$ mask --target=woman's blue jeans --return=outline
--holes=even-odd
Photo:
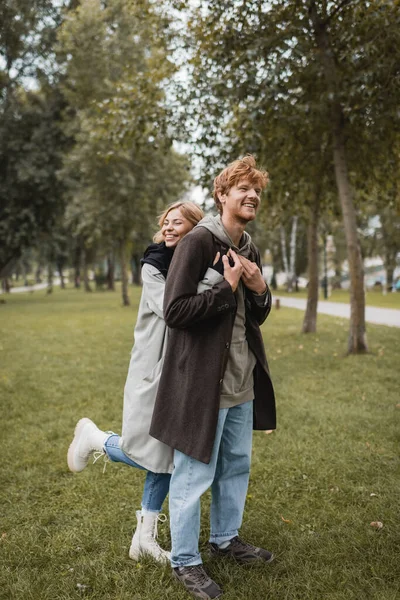
[[[160,512],[164,501],[169,491],[171,475],[167,473],[155,473],[147,470],[143,467],[136,463],[123,452],[119,446],[120,436],[116,434],[112,434],[106,441],[104,445],[105,452],[110,460],[114,462],[120,462],[139,469],[147,471],[141,505],[143,509],[153,512]]]
[[[251,459],[253,416],[253,401],[229,408],[220,409],[215,440],[210,463],[206,464],[196,460],[176,450],[174,452],[174,469],[171,480],[169,500],[170,516],[170,525],[172,541],[171,563],[173,567],[198,565],[202,563],[198,547],[200,530],[200,497],[210,486],[212,491],[211,514],[211,530],[210,541],[219,544],[236,536],[241,525],[248,485]]]

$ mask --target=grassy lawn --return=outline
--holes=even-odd
[[[385,308],[400,309],[400,292],[383,294],[382,291],[371,290],[366,292],[366,304],[369,306],[373,306]],[[330,302],[336,302],[349,303],[349,290],[333,290],[331,295],[327,300]],[[284,289],[280,289],[272,293],[278,296],[286,296],[296,298],[307,298],[307,291],[303,290],[293,293],[287,293]],[[324,302],[323,292],[321,289],[319,292],[319,300]]]
[[[320,315],[317,335],[301,336],[302,312],[283,308],[270,316],[263,328],[278,404],[278,430],[270,435],[256,431],[254,438],[254,458],[242,536],[275,552],[276,560],[271,565],[250,569],[211,559],[206,553],[208,526],[208,497],[203,506],[201,543],[207,568],[225,590],[225,600],[269,599],[276,600],[397,600],[400,596],[400,492],[398,378],[399,330],[369,325],[368,332],[371,355],[345,358],[347,321]],[[106,292],[89,294],[57,288],[51,297],[42,292],[7,296],[5,304],[0,304],[0,395],[2,422],[0,568],[0,598],[6,600],[58,600],[84,598],[107,600],[183,600],[189,597],[172,578],[169,566],[161,567],[147,560],[134,564],[127,555],[141,496],[144,473],[119,464],[108,464],[105,474],[100,460],[80,474],[71,474],[66,467],[66,453],[77,419],[89,415],[102,428],[120,432],[123,388],[132,344],[133,328],[140,291],[132,289],[133,307],[122,309],[119,295]],[[160,543],[169,546],[168,527],[160,526]],[[383,521],[383,530],[374,530],[369,523]]]

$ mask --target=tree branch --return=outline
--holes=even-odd
[[[353,0],[342,0],[335,8],[332,12],[326,19],[323,23],[325,27],[342,9],[353,2]]]

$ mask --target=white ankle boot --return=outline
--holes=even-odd
[[[87,466],[90,456],[93,452],[99,452],[104,453],[104,444],[110,434],[102,431],[96,426],[94,422],[87,418],[83,418],[76,424],[74,438],[68,450],[67,459],[69,469],[74,472],[80,472]]]
[[[170,559],[170,552],[164,550],[157,544],[157,521],[164,522],[166,519],[165,515],[149,512],[144,515],[143,516],[141,510],[136,511],[137,521],[137,527],[133,537],[129,552],[129,557],[133,560],[138,561],[141,555],[146,554],[152,556],[157,562],[168,562]]]

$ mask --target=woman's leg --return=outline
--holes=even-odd
[[[150,555],[158,561],[162,562],[166,562],[170,560],[170,553],[164,550],[158,545],[157,540],[158,530],[157,532],[158,521],[163,522],[166,520],[165,515],[159,515],[162,505],[169,491],[170,475],[161,473],[155,473],[148,471],[146,477],[142,499],[142,510],[136,512],[138,525],[134,534],[129,552],[129,556],[134,560],[139,560],[140,554],[146,554]]]
[[[116,462],[120,462],[139,469],[146,470],[142,466],[138,464],[122,451],[119,445],[120,436],[116,434],[110,434],[104,443],[104,450],[107,456],[111,461]]]

